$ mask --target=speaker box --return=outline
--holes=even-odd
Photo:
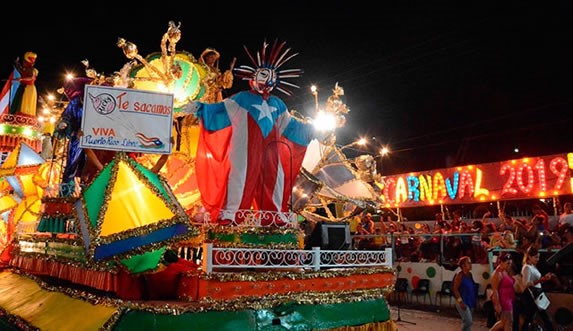
[[[350,228],[348,223],[344,222],[317,222],[315,227],[310,236],[304,249],[312,249],[312,247],[319,247],[325,250],[346,250],[350,248],[351,244]]]

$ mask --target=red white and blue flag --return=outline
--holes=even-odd
[[[18,87],[20,83],[20,79],[21,75],[15,67],[0,93],[0,114],[8,114],[11,102]]]
[[[209,211],[213,220],[217,219],[221,209],[232,211],[254,208],[259,210],[280,211],[287,211],[293,187],[303,161],[307,146],[312,138],[313,129],[311,125],[292,117],[283,101],[279,97],[269,96],[266,100],[259,94],[244,90],[219,103],[209,104],[199,104],[197,115],[200,119],[200,135],[196,159],[197,180],[204,207]]]
[[[159,137],[149,137],[144,134],[140,132],[139,132],[135,134],[135,135],[138,139],[140,143],[140,146],[146,148],[159,148],[163,147],[163,143],[160,139]]]

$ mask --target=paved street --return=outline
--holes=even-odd
[[[398,331],[441,331],[460,330],[461,326],[461,319],[456,316],[451,310],[447,312],[431,312],[409,309],[400,309],[400,315],[402,322],[398,321],[398,311],[396,307],[391,307],[392,318],[396,323]],[[478,314],[474,314],[474,324],[471,331],[486,331],[490,329],[486,325],[486,320]],[[407,322],[412,322],[416,323],[415,325]]]

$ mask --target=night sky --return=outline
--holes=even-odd
[[[283,68],[304,68],[303,77],[291,81],[301,86],[291,98],[276,92],[290,108],[309,116],[313,116],[314,100],[309,89],[311,84],[318,84],[320,101],[325,101],[337,81],[345,90],[344,98],[350,110],[346,127],[337,131],[338,143],[343,145],[363,136],[375,139],[375,144],[363,152],[376,153],[380,144],[388,144],[393,153],[380,164],[382,174],[392,174],[475,163],[484,163],[526,156],[547,155],[572,151],[573,99],[573,4],[569,1],[545,1],[530,5],[523,1],[477,1],[473,2],[395,1],[388,3],[345,1],[339,4],[289,1],[256,5],[250,2],[232,5],[215,2],[186,3],[183,8],[178,6],[166,7],[131,4],[132,9],[118,8],[97,2],[86,3],[76,9],[58,8],[37,10],[40,20],[16,14],[2,20],[3,44],[0,65],[0,76],[8,78],[13,60],[30,50],[38,53],[37,66],[39,73],[37,84],[40,95],[61,86],[66,69],[84,73],[80,60],[87,59],[96,70],[107,73],[119,70],[127,60],[115,43],[120,36],[135,43],[143,56],[160,50],[160,41],[169,21],[181,22],[182,38],[176,47],[198,57],[204,48],[213,47],[221,52],[221,69],[226,69],[232,58],[237,56],[237,65],[249,64],[243,45],[253,52],[258,51],[264,41],[284,41],[299,55]],[[227,95],[248,88],[246,83],[237,79]]]

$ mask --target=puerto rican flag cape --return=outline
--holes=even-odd
[[[16,68],[14,68],[0,93],[0,114],[8,114],[10,109],[10,105],[13,99],[17,89],[20,83],[20,79],[21,75]]]
[[[196,158],[197,181],[203,204],[214,221],[221,218],[234,220],[234,212],[240,209],[250,209],[274,211],[287,211],[295,180],[300,170],[307,146],[312,138],[313,129],[311,123],[305,123],[291,116],[282,100],[275,96],[264,97],[260,94],[250,91],[242,91],[218,103],[209,104],[197,103],[197,115],[200,125],[200,134]],[[227,212],[219,215],[222,209]]]

